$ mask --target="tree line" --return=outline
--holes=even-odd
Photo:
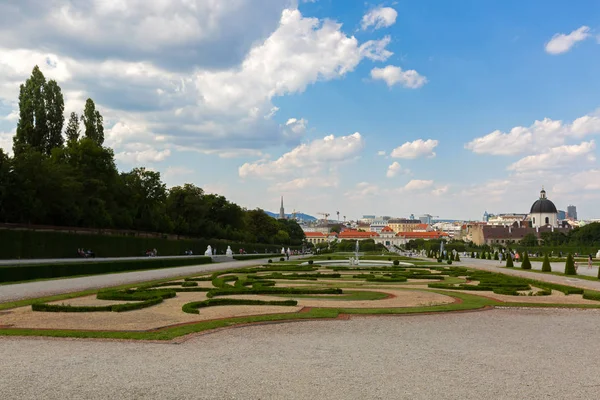
[[[81,114],[71,113],[65,127],[63,93],[55,80],[46,80],[41,70],[35,66],[29,79],[19,87],[19,118],[13,142],[13,156],[0,148],[0,221],[11,223],[136,230],[177,234],[190,237],[222,239],[251,243],[298,245],[304,240],[304,232],[294,220],[275,220],[259,209],[247,210],[219,195],[205,193],[203,189],[192,184],[168,188],[161,180],[160,173],[139,167],[127,172],[118,171],[112,149],[104,145],[104,133],[103,118],[92,99],[87,99]]]

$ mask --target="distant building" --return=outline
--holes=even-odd
[[[491,225],[504,225],[506,226],[514,224],[515,222],[520,223],[528,219],[528,214],[522,214],[511,213],[507,214],[502,214],[494,215],[490,214],[486,224]]]
[[[567,213],[563,210],[558,210],[557,217],[559,221],[561,221],[567,219]]]
[[[403,218],[401,219],[391,219],[387,221],[387,225],[395,232],[402,232],[413,231],[418,228],[422,228],[422,224],[420,220],[412,220]]]
[[[536,201],[535,201],[531,207],[530,214],[530,219],[534,228],[547,226],[558,227],[558,220],[557,216],[558,212],[553,202],[549,200],[546,196],[546,192],[543,188],[540,193],[540,198]]]
[[[433,216],[429,214],[424,214],[426,215],[421,215],[419,218],[420,222],[423,223],[430,225],[432,224]]]
[[[281,203],[279,215],[279,219],[286,219],[286,217],[284,209],[283,200],[283,196],[281,196]]]
[[[484,222],[488,222],[490,217],[490,213],[489,215],[487,211],[485,211],[483,215],[482,221]]]
[[[388,225],[388,221],[386,220],[380,219],[382,220],[375,220],[369,225],[369,229],[371,232],[375,232],[379,233]]]
[[[567,208],[567,218],[575,221],[578,219],[577,214],[576,206],[574,205],[569,205]]]

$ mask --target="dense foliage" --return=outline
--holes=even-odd
[[[140,167],[127,172],[119,172],[116,167],[113,150],[104,145],[103,117],[91,99],[87,99],[81,116],[71,113],[63,135],[64,115],[64,99],[60,88],[54,80],[48,81],[36,65],[31,76],[20,88],[19,101],[19,119],[13,145],[13,156],[9,157],[4,150],[0,149],[0,222],[45,225],[121,229],[170,233],[191,237],[221,239],[250,243],[301,245],[305,235],[296,221],[272,219],[260,209],[247,210],[219,195],[207,193],[191,183],[169,189],[161,180],[160,173]]]

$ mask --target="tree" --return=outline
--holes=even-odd
[[[544,272],[551,272],[551,266],[548,254],[546,253],[543,260],[542,269],[540,269]]]
[[[533,247],[537,245],[538,243],[536,235],[532,233],[527,233],[529,234],[524,235],[520,242],[520,245],[527,247]]]
[[[506,263],[505,267],[508,268],[514,268],[514,265],[511,253],[509,252],[507,252],[506,257]]]
[[[78,115],[74,112],[72,112],[66,127],[65,134],[67,139],[67,143],[74,143],[78,141],[80,136],[80,131],[79,120]]]
[[[103,118],[99,111],[96,110],[94,100],[87,98],[83,114],[81,119],[82,119],[85,129],[84,133],[85,137],[90,139],[100,146],[102,146],[104,142],[104,135]]]
[[[494,260],[499,260],[499,253],[496,251],[494,254]]]
[[[44,151],[48,135],[47,113],[45,103],[44,89],[46,85],[46,81],[44,76],[38,66],[35,66],[30,77],[25,83],[20,85],[19,102],[19,119],[17,125],[16,134],[13,140],[13,150],[15,155],[21,153],[26,147],[30,147],[38,151]]]
[[[459,262],[460,260],[459,254],[457,251],[455,255],[454,261]]]
[[[530,270],[532,268],[531,263],[529,259],[528,253],[526,250],[523,254],[523,258],[521,266],[522,269]]]
[[[58,148],[63,146],[64,142],[62,131],[64,123],[64,101],[61,89],[55,80],[51,80],[45,85],[44,92],[47,126],[47,134],[44,141],[44,153],[49,155],[54,148]]]
[[[565,264],[565,269],[564,274],[567,275],[577,275],[577,272],[575,268],[573,256],[569,253]]]

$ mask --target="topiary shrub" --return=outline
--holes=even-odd
[[[392,258],[390,257],[388,257],[388,261],[392,261]]]
[[[500,253],[496,252],[494,254],[494,260],[499,260],[499,254]]]
[[[492,260],[492,256],[491,253],[488,252],[487,255],[487,260]]]
[[[529,259],[528,252],[524,252],[523,254],[523,258],[521,268],[526,270],[530,270],[532,268],[531,263]]]
[[[439,257],[437,260],[438,263],[441,263],[442,261],[441,257],[440,259]]]
[[[569,252],[565,265],[565,269],[564,274],[567,275],[577,275],[577,271],[576,271],[573,257]]]
[[[471,258],[475,258],[475,253],[473,252],[471,252]]]
[[[394,260],[393,263],[394,266],[398,266],[400,262],[398,261],[400,260]]]
[[[313,262],[313,260],[309,260],[308,263],[309,265],[313,265],[314,260]]]
[[[198,308],[208,307],[212,306],[233,305],[263,305],[286,306],[297,306],[297,300],[271,301],[256,300],[244,299],[209,299],[203,301],[193,302],[183,305],[182,310],[183,312],[190,313],[199,314]]]
[[[329,256],[328,255],[327,260],[331,260],[332,258],[333,257]]]
[[[450,265],[452,264],[452,260],[448,259],[450,260],[447,260],[447,264]]]
[[[280,262],[284,262],[285,260],[284,256],[283,258],[282,256],[279,260]]]
[[[186,281],[181,284],[182,287],[191,287],[198,286],[198,283],[193,281]]]
[[[268,259],[268,263],[272,263],[273,262],[272,259]]]
[[[551,272],[551,265],[549,259],[548,254],[546,253],[543,260],[542,269],[543,272]]]
[[[506,258],[506,263],[505,267],[508,268],[514,268],[514,264],[513,262],[512,255],[509,253],[507,253]]]

